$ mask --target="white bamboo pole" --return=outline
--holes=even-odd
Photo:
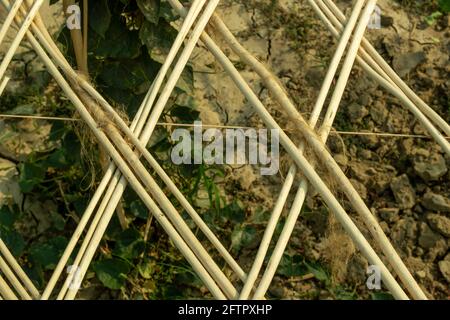
[[[43,2],[43,0],[36,0],[29,12],[25,18],[11,45],[9,49],[5,55],[0,65],[0,79],[3,79],[5,72],[22,40],[29,27]]]
[[[297,172],[295,165],[292,165],[287,175],[279,197],[267,226],[256,257],[255,261],[249,274],[248,279],[243,288],[240,295],[240,299],[247,299],[259,274],[272,239],[283,208],[285,204],[295,176]],[[318,120],[328,93],[339,65],[339,63],[344,53],[364,4],[365,0],[358,0],[353,8],[351,16],[339,43],[332,60],[323,85],[321,89],[316,103],[313,109],[309,123],[312,129],[314,128]],[[272,278],[261,279],[260,284],[264,279],[270,283]],[[300,149],[303,153],[304,146],[301,146]],[[354,39],[356,42],[358,39]]]
[[[0,97],[2,96],[3,92],[7,85],[10,79],[8,76],[5,76],[1,82],[0,85]]]
[[[276,122],[231,62],[209,36],[205,32],[201,39],[224,68],[247,99],[254,107],[268,128],[280,130],[280,142],[296,163],[310,182],[322,196],[324,200],[353,239],[358,247],[371,263],[381,266],[384,281],[395,297],[399,299],[407,299],[407,297],[370,245],[357,228],[336,199],[294,144]],[[285,95],[278,83],[257,59],[254,66],[259,68],[269,76],[261,78],[267,83],[272,83],[272,87],[276,89],[272,93],[280,97],[291,118],[296,120],[296,124],[309,144],[315,151],[329,170],[341,184],[347,195],[359,212],[370,215],[366,222],[370,224],[374,236],[389,254],[390,260],[395,260],[396,253],[380,239],[383,235],[387,239],[373,216],[333,158],[327,151],[325,147]],[[176,0],[167,0],[180,14],[185,14],[182,4]],[[398,263],[399,258],[395,261]]]
[[[64,78],[39,44],[33,37],[28,37],[28,39],[44,63],[59,85],[73,103],[82,118],[91,129],[98,140],[103,146],[130,182],[131,185],[149,209],[153,212],[155,217],[174,242],[174,243],[180,250],[205,284],[215,297],[219,299],[224,299],[225,297],[214,281],[195,255],[187,245],[156,204],[149,196],[145,189],[140,183],[121,156],[111,143],[105,134],[98,127],[98,125],[86,109],[81,101]],[[84,276],[87,268],[82,272],[82,276]],[[93,255],[95,251],[90,253]]]
[[[370,68],[366,69],[369,75],[373,78],[390,93],[398,98],[406,108],[410,110],[422,125],[442,148],[444,152],[450,155],[450,144],[440,132],[436,129],[431,121],[421,112],[423,111],[430,116],[432,120],[440,126],[447,134],[450,133],[450,126],[433,110],[424,103],[418,96],[414,94],[415,98],[419,99],[423,103],[416,106],[400,88],[397,84],[402,85],[405,90],[410,90],[409,88],[388,65],[384,62],[384,71],[391,77],[389,82]],[[336,25],[341,25],[328,7],[320,0],[317,3],[320,8],[329,16]],[[376,54],[372,53],[372,57],[375,63],[384,61],[376,52],[373,47],[370,46],[370,43],[366,42],[368,48],[372,48]],[[311,3],[313,0],[307,0]]]
[[[376,50],[365,37],[362,42],[362,46],[380,67],[384,71],[385,71],[392,82],[396,84],[417,107],[428,117],[445,132],[446,136],[450,135],[450,125],[434,110],[429,106],[406,84]],[[337,17],[338,21],[334,22],[340,31],[343,25],[341,24],[346,19],[344,15],[332,0],[324,0],[329,9],[333,12],[334,16]],[[318,3],[322,3],[323,0],[319,0]]]
[[[288,112],[294,116],[295,112],[292,103],[289,102],[285,92],[273,77],[268,70],[265,69],[264,65],[248,53],[248,51],[237,41],[218,16],[214,16],[212,20],[217,29],[231,47],[241,58],[245,62],[253,66],[258,74],[262,77],[269,89],[271,89],[275,97]],[[450,144],[436,129],[430,122],[412,103],[408,103],[406,96],[400,92],[398,92],[398,87],[394,87],[392,81],[382,81],[382,78],[374,74],[377,80],[381,80],[380,84],[397,97],[408,107],[446,153],[450,155]],[[176,0],[169,0],[175,2],[179,2]],[[376,70],[380,70],[379,66]],[[322,2],[318,1],[319,5]]]
[[[18,300],[17,296],[14,293],[3,278],[2,277],[0,274],[0,295],[6,300]]]
[[[23,270],[18,263],[1,238],[0,239],[0,253],[11,267],[15,273],[19,278],[31,294],[31,295],[34,299],[38,299],[40,295],[39,292]]]
[[[13,272],[4,259],[0,255],[0,269],[22,299],[27,300],[31,300],[31,297],[27,292]]]
[[[257,299],[266,292],[272,280],[292,233],[299,215],[308,191],[308,184],[306,180],[302,179],[298,190],[282,231],[272,254],[265,271],[257,288],[254,295],[254,299]],[[337,70],[339,61],[338,55],[340,50],[339,45],[331,63],[320,93],[313,110],[317,108],[321,110],[332,82]],[[331,127],[334,118],[328,117],[321,128],[321,129]],[[345,39],[345,30],[344,33],[340,39],[341,44],[344,37]],[[337,108],[339,104],[334,103],[334,108]],[[348,50],[350,54],[354,48]],[[329,114],[336,112],[326,112]],[[316,4],[312,1],[311,1],[314,6]],[[310,124],[314,127],[315,123]],[[339,56],[342,56],[343,52],[341,48],[342,54]],[[345,27],[348,28],[348,23]]]
[[[0,45],[1,45],[10,27],[13,20],[23,1],[24,0],[16,0],[12,6],[9,10],[8,14],[4,21],[2,26],[0,29]]]
[[[182,44],[200,11],[203,6],[205,1],[195,0],[173,44],[165,61],[147,94],[136,115],[131,125],[131,130],[138,134],[140,133],[139,124],[142,118],[145,120],[150,112],[153,102],[166,75]],[[111,162],[102,180],[89,204],[68,245],[43,293],[43,299],[48,299],[76,245],[91,216],[107,187],[111,185],[110,181],[114,174],[117,168],[114,162]],[[103,210],[98,209],[99,214],[95,216],[91,224],[95,227],[100,219]],[[93,96],[93,91],[91,86],[81,85]],[[109,201],[114,188],[109,188],[110,192],[104,196]],[[86,238],[90,237],[93,232],[88,231]],[[48,42],[43,39],[41,34],[41,42]],[[120,170],[116,172],[120,176]],[[40,36],[40,32],[37,32],[38,37]],[[45,48],[49,51],[49,46]],[[97,99],[100,97],[96,94]]]
[[[224,275],[198,241],[182,219],[177,214],[175,209],[162,192],[135,155],[133,153],[128,160],[133,162],[133,168],[139,171],[140,177],[145,176],[144,182],[148,184],[147,187],[151,190],[155,191],[154,195],[159,203],[161,205],[180,231],[187,239],[191,246],[196,247],[197,253],[206,266],[211,272],[213,277],[224,287],[226,294],[230,297],[235,296],[236,291],[232,285]],[[198,38],[209,19],[202,17],[202,23],[199,23],[193,33]],[[122,141],[121,142],[118,135],[115,141],[121,151],[127,153],[132,150]],[[205,10],[205,14],[211,15],[218,1],[211,1]],[[90,264],[89,258],[85,259],[84,257],[81,263],[80,267],[82,270]],[[112,208],[111,203],[107,208]],[[99,239],[98,235],[99,233],[97,228],[96,232]],[[113,136],[116,132],[111,132]]]
[[[391,244],[374,217],[352,185],[333,158],[328,152],[323,144],[304,122],[301,115],[297,111],[292,103],[286,95],[283,89],[267,69],[256,59],[247,52],[237,41],[224,24],[220,24],[218,17],[213,17],[217,29],[231,47],[241,58],[245,62],[253,66],[255,70],[261,77],[266,85],[280,104],[294,121],[298,124],[298,128],[303,134],[309,145],[314,149],[322,163],[327,167],[329,171],[341,185],[342,190],[344,191],[356,211],[360,214],[367,225],[373,236],[382,249],[391,264],[404,282],[410,282],[405,284],[411,288],[415,286],[415,282],[411,275]],[[207,42],[211,39],[204,36],[203,40]],[[168,2],[179,2],[174,0]],[[291,155],[295,160],[295,155]]]
[[[189,57],[185,55],[183,61],[175,67],[157,103],[150,116],[150,120],[146,126],[146,130],[142,135],[139,140],[136,137],[136,132],[131,131],[108,103],[92,87],[86,88],[89,94],[99,101],[108,113],[112,115],[116,123],[134,144],[140,148],[139,151],[145,155],[146,159],[168,187],[195,223],[217,249],[224,259],[242,280],[246,278],[246,274],[212,231],[203,220],[165,172],[159,164],[143,146],[148,143],[155,126],[170,96],[170,93],[174,88]],[[122,191],[114,190],[114,198],[120,199]],[[192,42],[194,46],[196,44]]]

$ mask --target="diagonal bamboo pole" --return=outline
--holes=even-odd
[[[0,29],[0,45],[1,45],[13,21],[15,16],[19,9],[23,1],[24,0],[16,0],[10,9],[6,18],[3,23],[2,27]]]
[[[96,122],[85,108],[82,102],[78,97],[39,44],[33,37],[27,37],[31,44],[43,61],[49,71],[74,105],[87,125],[89,126],[96,137],[102,144],[119,167],[139,196],[154,215],[163,228],[169,235],[175,244],[193,267],[201,279],[216,298],[220,299],[224,299],[225,297],[214,281],[192,251],[187,245],[156,204],[149,196],[145,189],[138,180],[125,161],[105,134],[104,132],[99,129]],[[83,277],[85,275],[87,268],[81,274]],[[94,255],[91,250],[89,259]]]
[[[338,220],[342,223],[344,228],[350,235],[358,247],[368,259],[372,263],[380,266],[384,281],[395,297],[399,299],[407,299],[407,297],[370,245],[354,224],[342,207],[298,149],[276,122],[231,62],[209,36],[204,32],[202,40],[211,52],[221,64],[250,103],[254,106],[256,111],[268,128],[279,130],[280,134],[280,142],[296,163],[306,177],[321,195],[326,203],[336,215]],[[364,216],[364,220],[369,224],[372,234],[387,254],[388,258],[400,269],[409,273],[370,211],[366,206],[350,182],[323,144],[295,108],[286,96],[283,90],[273,76],[256,59],[247,52],[251,61],[256,60],[252,65],[260,72],[265,73],[264,82],[271,84],[270,89],[275,89],[273,93],[280,98],[283,106],[294,121],[305,139],[317,154],[330,173],[340,184],[355,208]],[[186,13],[181,3],[176,0],[167,0],[181,15]]]
[[[39,298],[40,294],[39,292],[23,270],[18,263],[1,238],[0,239],[0,253],[6,261],[11,267],[12,269],[22,282],[30,293],[31,293],[32,298],[37,299]]]
[[[150,112],[152,104],[169,68],[176,56],[187,34],[205,1],[200,1],[196,0],[192,6],[188,16],[185,20],[177,37],[169,53],[167,58],[157,76],[139,109],[131,125],[131,129],[139,135],[142,119],[146,118]],[[43,299],[48,299],[68,260],[75,247],[77,242],[86,226],[105,189],[110,185],[110,181],[116,170],[116,165],[112,161],[87,208],[77,228],[55,270],[43,294]],[[92,225],[96,226],[102,214],[95,216]],[[108,193],[104,198],[109,200],[114,190],[110,188]],[[91,92],[93,91],[82,84],[83,88]],[[115,176],[117,181],[120,173],[118,170]],[[104,213],[99,208],[98,213]],[[43,42],[43,37],[39,38]],[[38,31],[37,35],[40,35]]]
[[[283,208],[285,204],[295,176],[297,172],[295,165],[292,165],[286,177],[283,187],[268,224],[255,260],[246,283],[241,293],[240,299],[247,299],[260,271],[271,242]],[[343,56],[348,43],[364,4],[365,0],[358,0],[355,5],[348,23],[337,47],[328,72],[311,115],[310,124],[311,128],[314,128],[320,116],[327,94],[330,89],[340,61]],[[269,285],[273,277],[268,278],[266,275],[266,278],[261,279],[260,283],[266,281]],[[301,145],[299,149],[303,152],[305,146]],[[359,46],[358,38],[354,42]],[[353,64],[353,61],[345,61],[349,63]],[[306,190],[302,192],[306,194]]]
[[[18,300],[17,296],[14,293],[8,285],[1,275],[0,276],[0,296],[1,296],[6,300]]]
[[[0,65],[0,79],[2,79],[14,55],[30,25],[37,13],[39,9],[43,2],[43,0],[36,0],[36,1],[31,8],[24,20],[19,30],[11,44],[9,49],[5,55]]]
[[[0,256],[0,269],[22,299],[27,300],[31,300],[31,297],[27,292],[13,272],[1,255]]]
[[[405,83],[392,68],[382,57],[365,37],[362,42],[362,47],[360,50],[370,57],[388,76],[386,79],[396,84],[417,107],[429,118],[444,131],[446,135],[450,135],[450,125],[434,110],[429,106]],[[336,27],[340,30],[342,30],[342,24],[346,19],[344,15],[334,3],[332,0],[317,0],[319,5],[325,2],[332,13],[330,17]]]

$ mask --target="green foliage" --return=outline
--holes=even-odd
[[[125,284],[128,272],[131,270],[130,265],[126,262],[122,260],[112,258],[114,259],[107,259],[98,261],[93,264],[93,268],[98,278],[103,284],[104,286],[108,288],[117,290],[122,288]]]
[[[440,8],[442,12],[447,13],[449,13],[450,11],[450,0],[439,0],[438,3]]]
[[[14,256],[19,256],[23,253],[25,246],[25,242],[21,234],[16,231],[14,227],[15,222],[19,219],[20,216],[18,208],[16,207],[11,208],[7,206],[2,206],[4,207],[0,207],[0,237],[5,243],[11,251]]]
[[[58,236],[60,237],[51,238],[47,241],[43,243],[37,243],[32,245],[30,249],[30,253],[32,262],[45,270],[53,270],[56,266],[57,263],[68,243],[67,239],[64,237]]]

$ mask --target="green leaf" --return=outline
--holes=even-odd
[[[25,242],[22,236],[17,232],[13,230],[8,230],[2,227],[0,227],[0,238],[4,241],[6,245],[14,256],[16,257],[20,257],[25,247]]]
[[[132,202],[131,201],[130,208],[129,206],[130,211],[134,216],[145,220],[148,218],[149,212],[146,206],[140,200],[136,200]]]
[[[59,214],[55,212],[51,212],[50,214],[53,225],[55,229],[59,231],[63,231],[66,223],[64,217]]]
[[[229,220],[233,222],[240,223],[244,222],[245,218],[246,217],[245,212],[237,201],[233,201],[232,203],[228,205],[223,208],[223,215]]]
[[[308,270],[303,261],[303,257],[299,255],[293,255],[293,256],[286,254],[284,254],[281,261],[277,271],[278,274],[281,275],[288,277],[300,276],[304,275],[308,273]]]
[[[154,24],[158,24],[159,19],[160,7],[160,1],[158,0],[137,0],[138,7],[139,7],[141,11],[144,15],[147,20]]]
[[[94,46],[94,55],[105,58],[129,59],[137,58],[141,53],[142,42],[139,39],[139,33],[137,32],[128,30],[124,22],[117,18],[112,19],[109,27],[106,33],[110,36],[107,36],[103,39],[99,39],[98,44]]]
[[[94,1],[89,1],[89,26],[99,35],[104,38],[107,31],[110,25],[111,19],[111,13],[108,5],[107,0],[98,0]]]
[[[438,2],[441,10],[446,13],[449,13],[450,11],[450,0],[439,0]]]
[[[394,298],[390,293],[384,292],[372,292],[371,295],[372,300],[394,300]]]
[[[130,228],[124,231],[117,237],[117,241],[113,251],[113,255],[120,257],[126,260],[130,260],[135,258],[139,256],[143,251],[145,247],[145,244],[142,238],[140,233],[136,230]]]
[[[12,228],[15,221],[17,220],[18,216],[19,215],[12,211],[11,211],[9,207],[5,206],[4,206],[0,208],[0,226],[1,226],[8,229]]]
[[[177,35],[177,31],[167,22],[165,20],[161,20],[157,26],[147,21],[144,22],[139,33],[139,36],[143,44],[146,45],[148,51],[152,59],[162,64],[163,64],[168,53]]]
[[[305,262],[306,265],[309,271],[309,272],[313,273],[316,279],[320,281],[328,283],[330,280],[330,278],[328,274],[323,268],[322,266],[316,263],[311,263]]]
[[[66,247],[68,242],[66,238],[59,236],[61,237],[51,238],[47,243],[34,244],[30,251],[31,256],[34,263],[41,265],[43,269],[48,270],[53,270],[58,262],[63,252]]]
[[[151,279],[153,275],[153,274],[156,270],[156,261],[152,260],[148,260],[138,265],[138,270],[140,275],[145,279]]]
[[[118,259],[105,259],[107,260],[102,260],[93,264],[93,268],[99,280],[108,288],[115,290],[121,289],[125,284],[127,274],[130,270],[129,264],[122,260]]]
[[[63,138],[63,137],[67,130],[65,125],[63,121],[54,121],[52,125],[51,130],[49,136],[49,140],[52,141],[57,141]]]
[[[193,70],[191,66],[186,66],[181,75],[181,76],[178,81],[176,87],[184,92],[188,93],[189,94],[193,94],[194,82]]]
[[[46,168],[36,163],[23,163],[19,165],[20,176],[19,174],[19,185],[23,193],[28,193],[32,191],[34,187],[40,184],[44,179],[46,171]]]
[[[250,244],[254,241],[257,234],[256,229],[252,226],[247,226],[237,225],[234,229],[231,236],[231,240],[232,248],[237,251],[244,247],[249,245]]]

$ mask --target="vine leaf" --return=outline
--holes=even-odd
[[[121,289],[125,284],[126,279],[126,275],[130,270],[129,264],[122,260],[118,259],[106,259],[94,263],[93,268],[99,280],[108,288],[115,290]]]
[[[89,15],[89,24],[92,29],[100,36],[104,38],[107,31],[110,25],[111,21],[111,13],[108,6],[107,0],[98,0],[90,2]]]
[[[147,21],[148,21],[154,24],[158,24],[160,13],[160,1],[158,0],[137,0],[137,4],[141,11],[144,15]]]

